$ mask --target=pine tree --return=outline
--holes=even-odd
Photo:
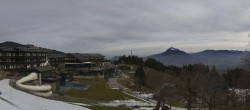
[[[139,66],[136,71],[134,75],[134,80],[137,87],[141,88],[142,86],[146,86],[146,77],[145,72],[142,66]]]

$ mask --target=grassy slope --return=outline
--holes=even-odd
[[[72,89],[67,92],[66,95],[69,95],[75,97],[80,97],[84,98],[97,100],[101,101],[105,101],[122,100],[130,99],[139,100],[133,97],[123,93],[118,90],[110,89],[108,87],[106,80],[98,78],[94,78],[96,79],[85,79],[79,80],[81,83],[90,84],[90,87],[86,90]]]
[[[239,105],[235,107],[224,107],[220,109],[222,110],[250,110],[250,103],[246,104]]]

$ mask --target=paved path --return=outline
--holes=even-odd
[[[148,100],[144,97],[142,97],[142,95],[137,93],[134,91],[128,88],[121,84],[116,80],[121,79],[123,78],[110,78],[108,81],[109,87],[111,88],[123,90],[121,91],[124,92],[124,93],[137,98],[142,100],[146,102],[156,104],[156,101],[152,100]]]

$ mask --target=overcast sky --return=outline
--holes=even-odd
[[[247,46],[249,41],[248,34],[250,27],[250,0],[0,0],[0,42],[13,41],[24,44],[32,44],[43,47],[55,49],[66,52],[93,53],[100,53],[109,56],[128,54],[132,48],[134,54],[145,56],[164,51],[170,47],[175,47],[190,52],[195,52],[207,49],[233,49],[244,50],[250,48]]]

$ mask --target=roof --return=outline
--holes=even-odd
[[[106,57],[102,55],[101,54],[91,53],[79,53],[81,56],[86,57]]]
[[[49,66],[40,66],[33,69],[37,70],[39,72],[43,72],[52,70],[53,69]]]
[[[90,53],[68,53],[71,55],[76,58],[82,62],[87,61],[91,58],[100,57],[101,58],[103,58],[106,57],[100,54],[96,54],[92,53],[94,54]]]
[[[65,54],[49,54],[51,53],[47,54],[47,57],[50,58],[64,58],[69,57]]]
[[[17,49],[24,52],[47,52],[43,50],[38,48],[34,48],[22,47],[18,47],[15,49]]]
[[[14,48],[4,47],[0,47],[0,51],[15,51],[15,49]]]
[[[11,47],[0,47],[0,51],[9,51],[7,52],[13,51],[17,51],[30,52],[46,52],[44,50],[36,48],[20,47],[13,48]]]
[[[87,61],[88,59],[89,58],[85,57],[78,53],[70,53],[70,55],[71,55],[79,60],[83,62],[83,61]]]

